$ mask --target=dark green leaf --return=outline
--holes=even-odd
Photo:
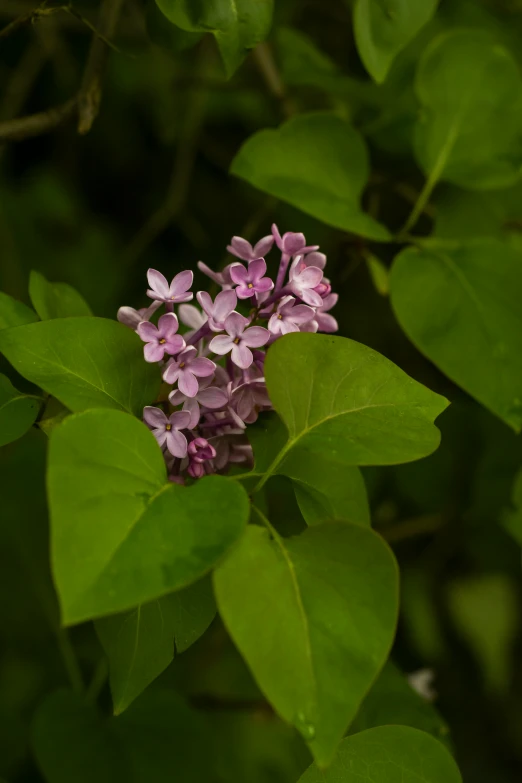
[[[88,705],[77,695],[71,692],[56,691],[41,705],[34,718],[32,736],[34,755],[47,783],[113,783],[120,780],[126,783],[170,783],[176,775],[184,783],[199,783],[210,778],[209,760],[202,750],[202,740],[206,727],[204,718],[189,708],[174,692],[158,691],[146,693],[121,716],[107,719],[92,706]]]
[[[440,180],[447,180],[464,187],[481,189],[505,187],[518,179],[522,168],[522,79],[517,65],[507,50],[480,31],[460,30],[440,36],[429,46],[419,63],[416,79],[417,96],[424,110],[416,129],[415,147],[418,160],[429,179],[430,187]]]
[[[310,528],[298,536],[283,540],[272,528],[272,535],[262,527],[251,526],[227,559],[214,573],[214,584],[219,611],[232,638],[251,669],[261,689],[281,716],[295,725],[307,741],[316,760],[322,765],[332,761],[337,746],[388,654],[394,635],[398,604],[398,575],[393,555],[380,538],[368,528],[340,523],[330,523]]]
[[[51,516],[51,541],[53,568],[64,623],[71,624],[133,608],[191,584],[210,570],[242,533],[249,514],[246,492],[233,480],[218,476],[206,477],[189,488],[167,483],[163,456],[153,436],[144,424],[121,411],[93,410],[66,418],[50,435],[48,487]]]
[[[356,0],[354,8],[354,30],[356,44],[361,58],[367,70],[376,82],[383,82],[395,57],[433,16],[438,4],[438,0]]]
[[[506,515],[504,521],[504,526],[522,546],[522,471],[518,474],[513,491],[513,501],[514,511]]]
[[[80,294],[71,286],[65,283],[51,283],[40,273],[33,270],[30,275],[29,284],[29,292],[32,304],[41,320],[47,320],[55,318],[60,318],[84,316],[92,316],[90,307]]]
[[[118,715],[126,709],[134,700],[172,661],[175,654],[183,652],[204,633],[215,615],[215,606],[210,578],[206,577],[184,589],[135,608],[130,611],[100,619],[95,622],[95,627],[109,661],[111,691],[113,699],[114,714]]]
[[[297,444],[275,469],[275,473],[292,479],[296,496],[302,514],[308,525],[316,524],[325,520],[340,519],[357,524],[370,525],[370,514],[364,481],[358,468],[337,461],[335,453],[326,454],[319,460],[310,459],[308,451]],[[264,414],[254,427],[249,428],[248,435],[254,449],[255,463],[254,472],[261,478],[287,442],[288,435],[282,421],[274,414]]]
[[[192,47],[200,41],[203,34],[196,32],[190,32],[182,29],[169,21],[165,15],[161,12],[155,0],[148,0],[146,7],[145,19],[148,35],[152,42],[161,47],[174,54],[183,51]]]
[[[368,155],[363,138],[349,123],[329,111],[300,115],[284,123],[280,128],[259,131],[246,141],[232,163],[231,173],[247,181],[257,188],[285,201],[329,225],[380,241],[386,241],[389,237],[388,231],[362,210],[360,204],[361,194],[369,175]]]
[[[46,321],[1,331],[0,350],[21,375],[54,396],[74,412],[96,407],[113,408],[141,415],[144,406],[154,401],[160,382],[158,368],[144,361],[141,341],[135,333],[118,322],[99,318],[82,317]]]
[[[38,321],[38,318],[34,311],[22,303],[7,294],[0,292],[0,329],[24,325]]]
[[[157,4],[160,9],[170,21],[182,29],[191,32],[213,32],[229,28],[236,23],[238,14],[235,0],[156,0]]]
[[[444,746],[430,735],[412,728],[401,726],[384,726],[365,731],[347,738],[342,742],[333,764],[325,771],[318,769],[314,763],[300,779],[298,783],[463,783],[455,762]]]
[[[215,33],[216,38],[224,63],[227,76],[232,76],[250,50],[268,37],[272,21],[274,0],[233,0],[237,13],[236,19],[230,26]]]
[[[391,276],[391,295],[393,308],[404,331],[419,349],[453,380],[517,431],[522,428],[522,309],[522,254],[495,240],[483,240],[446,249],[406,249],[395,259]]]
[[[23,436],[35,421],[42,403],[42,399],[35,396],[19,393],[5,375],[0,374],[0,447]]]

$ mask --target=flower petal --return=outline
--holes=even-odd
[[[213,304],[212,299],[209,293],[205,291],[199,291],[196,295],[197,300],[203,310],[207,316],[212,316],[213,312]]]
[[[305,237],[303,233],[290,232],[286,232],[283,236],[282,241],[284,250],[287,254],[293,255],[297,253],[305,246],[306,242]]]
[[[315,314],[315,312],[313,308],[303,304],[293,307],[289,316],[289,317],[294,323],[299,324],[305,323],[313,318]]]
[[[322,297],[315,291],[311,288],[306,288],[301,291],[300,296],[304,302],[313,307],[319,307],[322,302]]]
[[[255,326],[246,329],[242,335],[241,343],[247,346],[256,348],[265,345],[270,336],[270,332],[264,327]]]
[[[182,404],[184,404],[187,398],[182,392],[177,389],[174,390],[169,393],[169,400],[172,405],[175,406]]]
[[[179,324],[177,316],[173,313],[167,313],[162,315],[159,319],[158,324],[158,333],[163,337],[168,337],[175,334],[179,328]]]
[[[319,268],[323,270],[325,266],[327,261],[327,257],[324,253],[313,251],[315,252],[308,253],[303,260],[307,267],[310,266],[314,266]]]
[[[207,316],[196,307],[193,305],[181,304],[178,309],[179,318],[184,325],[196,330],[200,328],[207,320]]]
[[[237,304],[237,296],[235,290],[227,290],[221,292],[216,296],[213,309],[213,316],[216,321],[222,323],[231,313],[235,308]]]
[[[179,295],[184,295],[192,285],[194,276],[192,270],[184,270],[176,275],[171,282],[169,296],[178,299]]]
[[[182,393],[189,397],[195,397],[199,389],[199,385],[196,376],[192,373],[190,369],[182,369],[178,378],[178,387]]]
[[[196,428],[199,422],[200,418],[200,407],[196,398],[187,398],[183,406],[183,411],[187,411],[190,415],[190,420],[187,428],[191,430]]]
[[[253,250],[251,244],[245,239],[238,236],[232,237],[231,244],[227,247],[227,251],[233,255],[243,260],[250,260],[253,256]]]
[[[198,261],[197,265],[199,270],[219,285],[223,285],[224,281],[222,273],[216,273],[202,261]]]
[[[216,354],[220,355],[224,355],[230,351],[234,345],[232,336],[227,335],[219,335],[210,340],[209,347],[210,351]]]
[[[223,390],[217,387],[211,387],[204,389],[200,389],[197,396],[198,401],[203,405],[211,409],[217,409],[225,406],[228,399],[227,393]]]
[[[277,247],[281,250],[283,249],[282,237],[276,224],[274,223],[271,227],[272,234],[276,243]]]
[[[167,436],[167,432],[164,428],[161,428],[153,430],[153,434],[159,446],[162,447],[164,444],[166,440]]]
[[[231,354],[232,360],[236,365],[242,369],[246,369],[252,364],[253,360],[253,355],[250,350],[244,343],[240,342],[238,345],[234,343]]]
[[[235,291],[239,299],[243,300],[251,298],[255,293],[254,287],[249,288],[243,285],[238,285]]]
[[[140,313],[135,309],[131,307],[127,306],[123,306],[118,309],[117,316],[117,320],[130,328],[135,329],[142,320]]]
[[[277,313],[274,313],[270,318],[268,323],[268,327],[269,331],[273,334],[281,334],[281,329],[282,319],[279,318]]]
[[[143,419],[150,427],[159,428],[164,428],[167,423],[167,418],[164,412],[160,409],[154,406],[146,406],[143,411]]]
[[[260,293],[264,293],[273,289],[274,287],[274,283],[269,277],[265,277],[258,280],[255,284],[255,288],[256,292]]]
[[[174,457],[183,458],[187,455],[187,440],[184,434],[176,430],[172,430],[166,433],[166,442],[168,450]]]
[[[162,360],[164,356],[165,350],[165,345],[161,345],[157,342],[151,342],[144,345],[144,357],[147,362],[152,363],[158,362]]]
[[[168,298],[170,295],[170,290],[168,282],[164,275],[158,271],[150,268],[147,273],[147,280],[149,285],[153,292],[163,298]]]
[[[299,326],[291,321],[289,320],[281,320],[281,332],[283,335],[299,331]]]
[[[166,340],[168,341],[163,346],[166,352],[172,355],[176,355],[180,352],[185,348],[185,341],[181,335],[176,334]]]
[[[189,411],[183,410],[173,412],[169,417],[169,421],[174,429],[184,429],[188,427],[190,422],[191,415]]]
[[[323,332],[330,333],[338,331],[338,323],[334,317],[327,313],[317,313],[315,317],[318,326],[318,330]]]
[[[249,282],[249,276],[246,268],[240,263],[235,263],[230,268],[230,276],[232,281],[236,284],[245,284]]]
[[[298,277],[299,285],[308,288],[313,288],[318,285],[321,281],[323,276],[322,270],[317,267],[307,267],[302,270]]]
[[[257,242],[253,249],[253,253],[252,257],[264,257],[271,249],[273,245],[274,241],[274,235],[267,235],[261,239]]]
[[[324,297],[322,307],[321,305],[320,311],[323,313],[328,311],[334,307],[338,303],[339,295],[336,293],[330,293],[328,296]]]
[[[202,378],[213,375],[216,367],[215,363],[211,360],[205,357],[201,357],[193,360],[190,364],[190,371],[195,375]]]
[[[163,379],[166,383],[171,384],[175,383],[179,376],[182,371],[179,367],[179,362],[170,362],[163,374]]]
[[[136,330],[138,334],[143,341],[148,342],[156,341],[160,338],[159,332],[156,326],[149,322],[145,321],[141,321],[138,325]]]
[[[228,333],[231,337],[235,338],[241,335],[245,328],[248,323],[248,319],[243,316],[238,312],[234,311],[226,318],[225,323],[225,328]]]
[[[266,274],[267,266],[265,260],[262,258],[258,258],[251,261],[248,266],[248,276],[251,282],[255,283],[262,278]]]

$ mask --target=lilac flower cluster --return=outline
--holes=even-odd
[[[182,271],[169,283],[162,273],[149,269],[147,296],[153,300],[151,306],[138,310],[125,306],[118,310],[118,320],[136,331],[144,343],[144,360],[160,364],[166,386],[155,406],[145,407],[143,417],[164,452],[171,480],[182,484],[186,475],[197,479],[209,473],[226,471],[232,463],[252,463],[252,451],[245,434],[246,425],[256,421],[260,411],[271,409],[263,372],[266,349],[281,336],[293,332],[336,332],[337,321],[329,312],[338,300],[323,272],[327,259],[317,246],[307,245],[303,234],[290,232],[281,235],[274,224],[271,233],[253,246],[242,237],[234,237],[226,250],[238,260],[229,264],[220,272],[215,272],[199,261],[198,268],[222,289],[214,299],[205,290],[195,294],[199,307],[186,303],[192,300],[193,271]],[[265,258],[275,244],[282,254],[275,282],[268,276]],[[162,305],[165,311],[154,325],[150,319]],[[180,320],[189,330],[178,334]]]

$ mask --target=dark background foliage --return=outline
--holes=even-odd
[[[438,707],[448,725],[465,783],[516,783],[522,776],[522,706],[520,550],[501,525],[522,455],[521,438],[449,381],[411,345],[398,326],[389,303],[372,278],[368,255],[375,251],[386,268],[400,246],[379,246],[330,228],[230,176],[227,169],[243,141],[260,128],[276,126],[295,111],[334,107],[363,130],[370,145],[372,174],[363,198],[366,208],[394,232],[403,224],[424,181],[408,150],[414,107],[409,103],[411,66],[434,33],[433,23],[406,49],[388,87],[392,111],[388,118],[371,106],[371,87],[354,46],[349,5],[337,0],[277,0],[271,48],[252,54],[229,82],[225,80],[215,44],[205,37],[193,47],[166,22],[152,1],[126,0],[112,42],[100,111],[88,134],[78,135],[74,114],[49,133],[0,145],[0,288],[24,301],[31,268],[77,287],[97,314],[113,318],[119,305],[144,306],[147,267],[159,268],[169,277],[201,259],[214,268],[226,261],[225,247],[233,233],[257,240],[276,221],[281,230],[301,231],[329,255],[329,274],[341,298],[336,313],[342,334],[372,346],[430,388],[448,397],[453,405],[439,418],[443,445],[433,456],[408,466],[365,470],[375,526],[393,545],[403,572],[401,624],[393,658],[407,673],[426,666],[434,668]],[[45,562],[46,518],[43,477],[45,437],[38,431],[0,452],[2,491],[0,541],[0,772],[13,783],[41,780],[28,745],[33,711],[43,696],[67,680],[68,648],[56,625],[54,597]],[[299,739],[272,715],[218,621],[209,632],[162,675],[163,685],[189,695],[193,707],[207,722],[196,730],[201,754],[214,754],[216,780],[293,783],[309,761]],[[93,34],[84,20],[97,25],[97,2],[81,0],[72,7],[83,19],[64,10],[35,20],[0,41],[0,127],[13,118],[42,111],[66,101],[77,92]],[[498,30],[522,65],[522,3],[517,0],[443,0],[436,28],[466,26]],[[318,80],[312,65],[299,63],[297,43],[280,31],[285,26],[302,32],[337,66],[340,77]],[[100,648],[89,626],[72,631],[82,669],[109,704],[102,673],[94,671]],[[284,479],[272,494],[272,515],[289,524],[295,509]],[[428,234],[451,187],[443,185],[419,221],[418,232]],[[3,26],[34,8],[27,0],[0,0],[0,21]],[[518,246],[522,207],[520,198],[505,231]],[[181,742],[177,759],[183,770]]]

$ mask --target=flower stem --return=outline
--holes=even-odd
[[[278,271],[275,288],[276,292],[283,287],[283,284],[286,274],[291,256],[287,253],[282,252],[282,255]]]
[[[205,323],[188,339],[186,341],[186,346],[194,345],[202,339],[209,335],[212,331],[207,323]]]

